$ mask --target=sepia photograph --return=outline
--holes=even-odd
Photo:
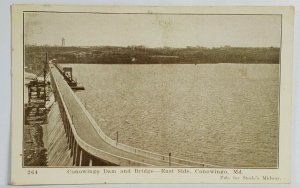
[[[25,52],[24,73],[24,166],[58,166],[87,165],[100,166],[104,165],[157,166],[179,166],[276,168],[278,160],[278,127],[280,50],[281,32],[281,15],[217,15],[143,14],[110,14],[27,12],[24,15]]]
[[[230,12],[226,13],[170,11],[147,10],[143,11],[105,11],[71,10],[62,11],[48,10],[44,7],[39,10],[35,9],[22,11],[22,54],[19,59],[18,68],[22,68],[23,88],[19,90],[23,98],[23,125],[18,127],[22,130],[22,150],[21,154],[22,168],[35,169],[71,169],[67,173],[81,173],[80,168],[105,168],[103,173],[118,173],[118,167],[129,167],[128,171],[119,173],[152,173],[171,174],[175,173],[226,174],[230,173],[223,169],[278,170],[284,165],[280,160],[281,100],[283,48],[283,14],[265,12],[252,13]],[[280,177],[262,176],[244,176],[239,180],[264,181],[283,181]],[[234,170],[234,174],[244,174],[241,170]],[[29,174],[39,172],[27,170]]]

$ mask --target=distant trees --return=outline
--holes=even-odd
[[[256,48],[236,47],[226,46],[217,48],[193,47],[189,46],[185,48],[172,48],[168,47],[156,48],[147,48],[141,45],[139,46],[117,47],[112,46],[92,47],[65,47],[53,46],[55,47],[47,46],[26,46],[25,51],[25,65],[31,68],[41,63],[43,60],[41,54],[48,52],[49,58],[56,58],[61,63],[105,64],[129,64],[133,63],[138,64],[168,64],[177,63],[188,64],[231,63],[262,64],[278,64],[280,56],[280,49],[272,47],[264,48]],[[42,67],[38,66],[35,69],[39,69]]]

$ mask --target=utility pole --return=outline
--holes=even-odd
[[[44,83],[46,83],[46,68],[48,60],[48,54],[46,51],[46,58],[44,66]]]
[[[48,59],[48,54],[46,51],[46,59],[44,65],[44,104],[46,108],[46,71]]]

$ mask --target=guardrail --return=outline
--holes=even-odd
[[[62,95],[60,90],[57,85],[55,78],[53,76],[50,67],[51,76],[51,80],[55,88],[58,101],[60,109],[62,114],[66,114],[67,120],[66,124],[71,127],[73,133],[76,140],[82,149],[89,153],[95,157],[99,157],[103,159],[108,159],[114,163],[118,165],[129,165],[133,166],[138,165],[151,166],[153,165],[147,163],[134,161],[120,156],[116,156],[112,154],[99,149],[89,145],[82,140],[78,135],[75,129],[73,124],[72,119],[68,111]],[[112,139],[105,134],[92,117],[86,109],[82,103],[69,86],[67,87],[68,91],[76,101],[92,125],[95,130],[98,134],[104,141],[112,146],[124,151],[136,154],[137,155],[153,159],[164,162],[168,164],[170,160],[169,156],[156,153],[129,146],[118,142]],[[201,163],[193,161],[178,158],[171,156],[171,166],[184,166],[189,167],[187,166],[202,167],[221,167],[219,166],[205,163]],[[123,163],[126,162],[125,164],[121,164],[120,159],[123,160]]]

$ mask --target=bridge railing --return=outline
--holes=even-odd
[[[70,87],[67,87],[69,91],[68,92],[74,97],[76,101],[79,105],[94,128],[98,134],[104,141],[112,146],[127,152],[135,153],[134,154],[161,161],[168,162],[171,160],[171,164],[173,166],[187,166],[208,167],[220,167],[220,166],[204,163],[197,162],[183,159],[175,157],[172,156],[171,159],[168,155],[164,155],[137,148],[133,147],[120,143],[115,140],[112,139],[106,135],[90,114],[86,109],[79,98],[77,97]],[[57,89],[59,95],[58,98],[63,98],[58,87],[56,85],[56,91]],[[61,101],[62,105],[61,108],[67,109],[66,105],[65,105],[63,100]],[[73,131],[77,132],[76,131],[73,126],[71,126]],[[93,152],[98,148],[94,148],[90,151],[94,151]],[[91,148],[91,146],[90,146],[86,146],[84,147]],[[63,113],[69,114],[67,111]],[[53,78],[52,74],[51,75]]]

